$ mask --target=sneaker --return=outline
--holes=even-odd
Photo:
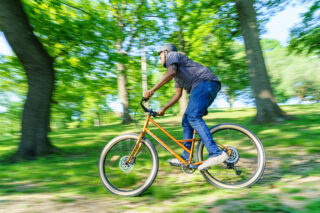
[[[211,166],[222,163],[223,162],[227,160],[228,158],[228,156],[223,150],[222,154],[219,155],[214,157],[209,158],[201,164],[198,168],[200,170],[204,170]]]
[[[172,166],[180,167],[184,164],[176,158],[172,159],[168,159],[167,162],[170,163],[171,167]]]

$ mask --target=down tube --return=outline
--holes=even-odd
[[[148,129],[146,129],[146,132],[157,141],[167,150],[172,154],[185,165],[187,165],[187,162],[174,151],[168,146],[159,138],[155,135]]]

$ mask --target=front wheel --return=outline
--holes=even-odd
[[[136,144],[139,136],[138,134],[124,134],[113,139],[106,145],[101,154],[99,162],[99,175],[102,183],[108,191],[116,195],[129,196],[136,196],[142,193],[151,186],[158,172],[158,155],[152,143],[147,138],[142,138],[142,145],[135,159],[131,161],[131,163],[127,164],[127,160]]]
[[[211,167],[201,172],[202,174],[209,183],[222,188],[233,189],[252,186],[257,181],[258,181],[263,174],[266,162],[265,152],[261,143],[257,136],[255,135],[249,130],[242,126],[234,124],[226,124],[217,125],[211,128],[210,131],[215,142],[224,146],[226,146],[231,150],[231,154],[225,162]],[[197,148],[197,161],[203,161],[208,157],[208,153],[202,142],[200,141]]]

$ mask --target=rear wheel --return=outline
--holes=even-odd
[[[131,153],[138,139],[139,135],[135,134],[126,134],[117,137],[110,141],[105,147],[101,154],[99,164],[99,175],[102,182],[106,189],[112,193],[117,195],[128,196],[136,196],[142,193],[151,186],[157,174],[158,168],[158,156],[154,147],[150,141],[145,138],[142,139],[142,145],[140,150],[135,159],[133,159],[130,164],[126,164],[127,160]]]
[[[250,186],[260,179],[264,171],[266,161],[265,152],[261,143],[257,136],[255,135],[249,130],[239,125],[233,124],[220,124],[211,128],[210,131],[213,137],[214,141],[224,146],[226,146],[231,150],[231,154],[225,162],[211,167],[204,171],[200,171],[209,183],[222,188],[232,189],[246,187]],[[207,159],[208,155],[207,149],[205,148],[203,143],[200,141],[197,148],[197,162],[202,161]]]

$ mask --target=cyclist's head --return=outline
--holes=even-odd
[[[165,66],[166,60],[166,55],[170,52],[177,52],[177,49],[175,45],[173,44],[164,44],[160,49],[158,52],[158,54],[159,54],[162,65]]]

